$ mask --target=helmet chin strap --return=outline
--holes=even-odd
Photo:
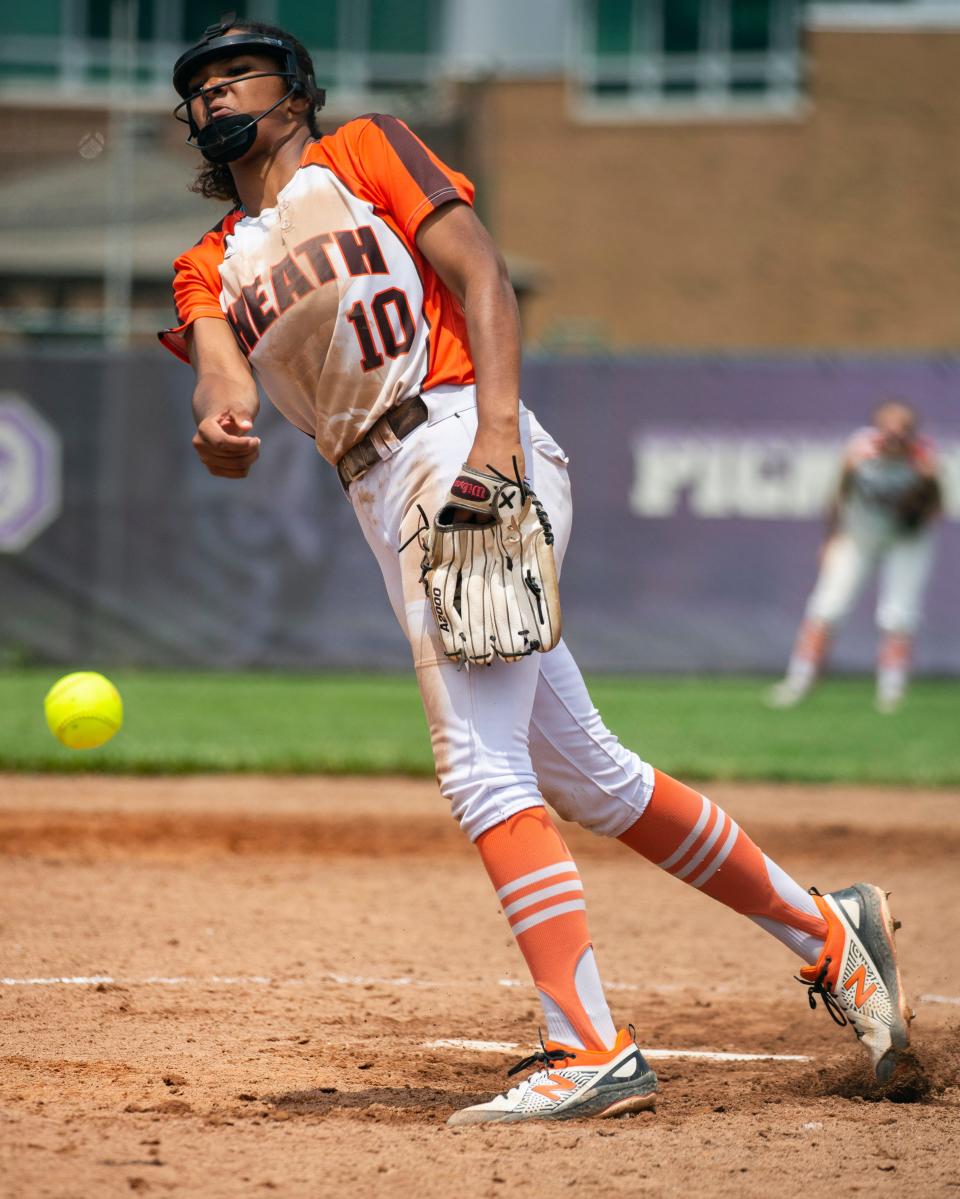
[[[227,164],[244,156],[254,144],[258,130],[258,122],[289,98],[298,89],[291,87],[279,100],[255,117],[240,112],[217,118],[211,118],[204,127],[197,132],[194,143],[207,161],[216,164]]]

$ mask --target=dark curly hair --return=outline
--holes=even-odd
[[[204,160],[197,170],[196,176],[189,186],[189,190],[205,197],[230,202],[237,207],[241,202],[229,165],[212,163]],[[262,22],[237,20],[231,27],[239,31],[255,33],[283,39],[289,42],[293,48],[301,71],[312,78],[314,73],[312,60],[307,50],[297,38],[281,28]],[[312,103],[307,112],[307,124],[312,137],[320,137],[320,131],[317,124],[316,114],[323,101],[318,90],[314,88],[307,94]]]

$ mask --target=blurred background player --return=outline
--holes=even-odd
[[[827,537],[822,548],[819,574],[798,633],[785,678],[768,692],[769,705],[781,708],[793,707],[808,695],[822,672],[834,632],[851,610],[868,579],[879,570],[879,587],[876,620],[880,635],[877,658],[875,705],[880,712],[892,713],[903,700],[908,680],[913,638],[921,617],[923,598],[935,556],[934,518],[941,512],[941,493],[932,443],[918,435],[916,411],[902,400],[882,402],[873,413],[872,424],[857,431],[848,442],[839,483],[830,511]]]

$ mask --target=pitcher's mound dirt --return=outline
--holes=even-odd
[[[536,1039],[537,1000],[475,853],[452,824],[432,785],[407,780],[210,778],[145,780],[0,776],[0,1030],[0,1196],[180,1195],[360,1196],[755,1195],[960,1195],[960,871],[960,803],[943,793],[716,786],[708,790],[791,874],[824,890],[864,878],[892,889],[905,977],[917,1012],[914,1057],[885,1089],[872,1084],[851,1031],[810,1010],[787,951],[753,926],[612,843],[563,828],[583,871],[596,950],[617,1021],[632,1021],[645,1048],[805,1056],[808,1061],[658,1058],[659,1110],[618,1121],[446,1129],[448,1112],[508,1086],[505,1070]],[[441,1038],[517,1043],[516,1053],[427,1047]]]

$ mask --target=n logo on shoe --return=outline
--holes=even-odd
[[[866,981],[866,965],[862,963],[843,983],[843,989],[848,990],[852,987],[856,987],[853,998],[854,1004],[859,1009],[878,990],[875,983],[864,989]]]
[[[548,1082],[536,1085],[531,1089],[550,1099],[559,1102],[571,1091],[576,1089],[576,1083],[560,1075],[554,1074],[548,1076]]]

